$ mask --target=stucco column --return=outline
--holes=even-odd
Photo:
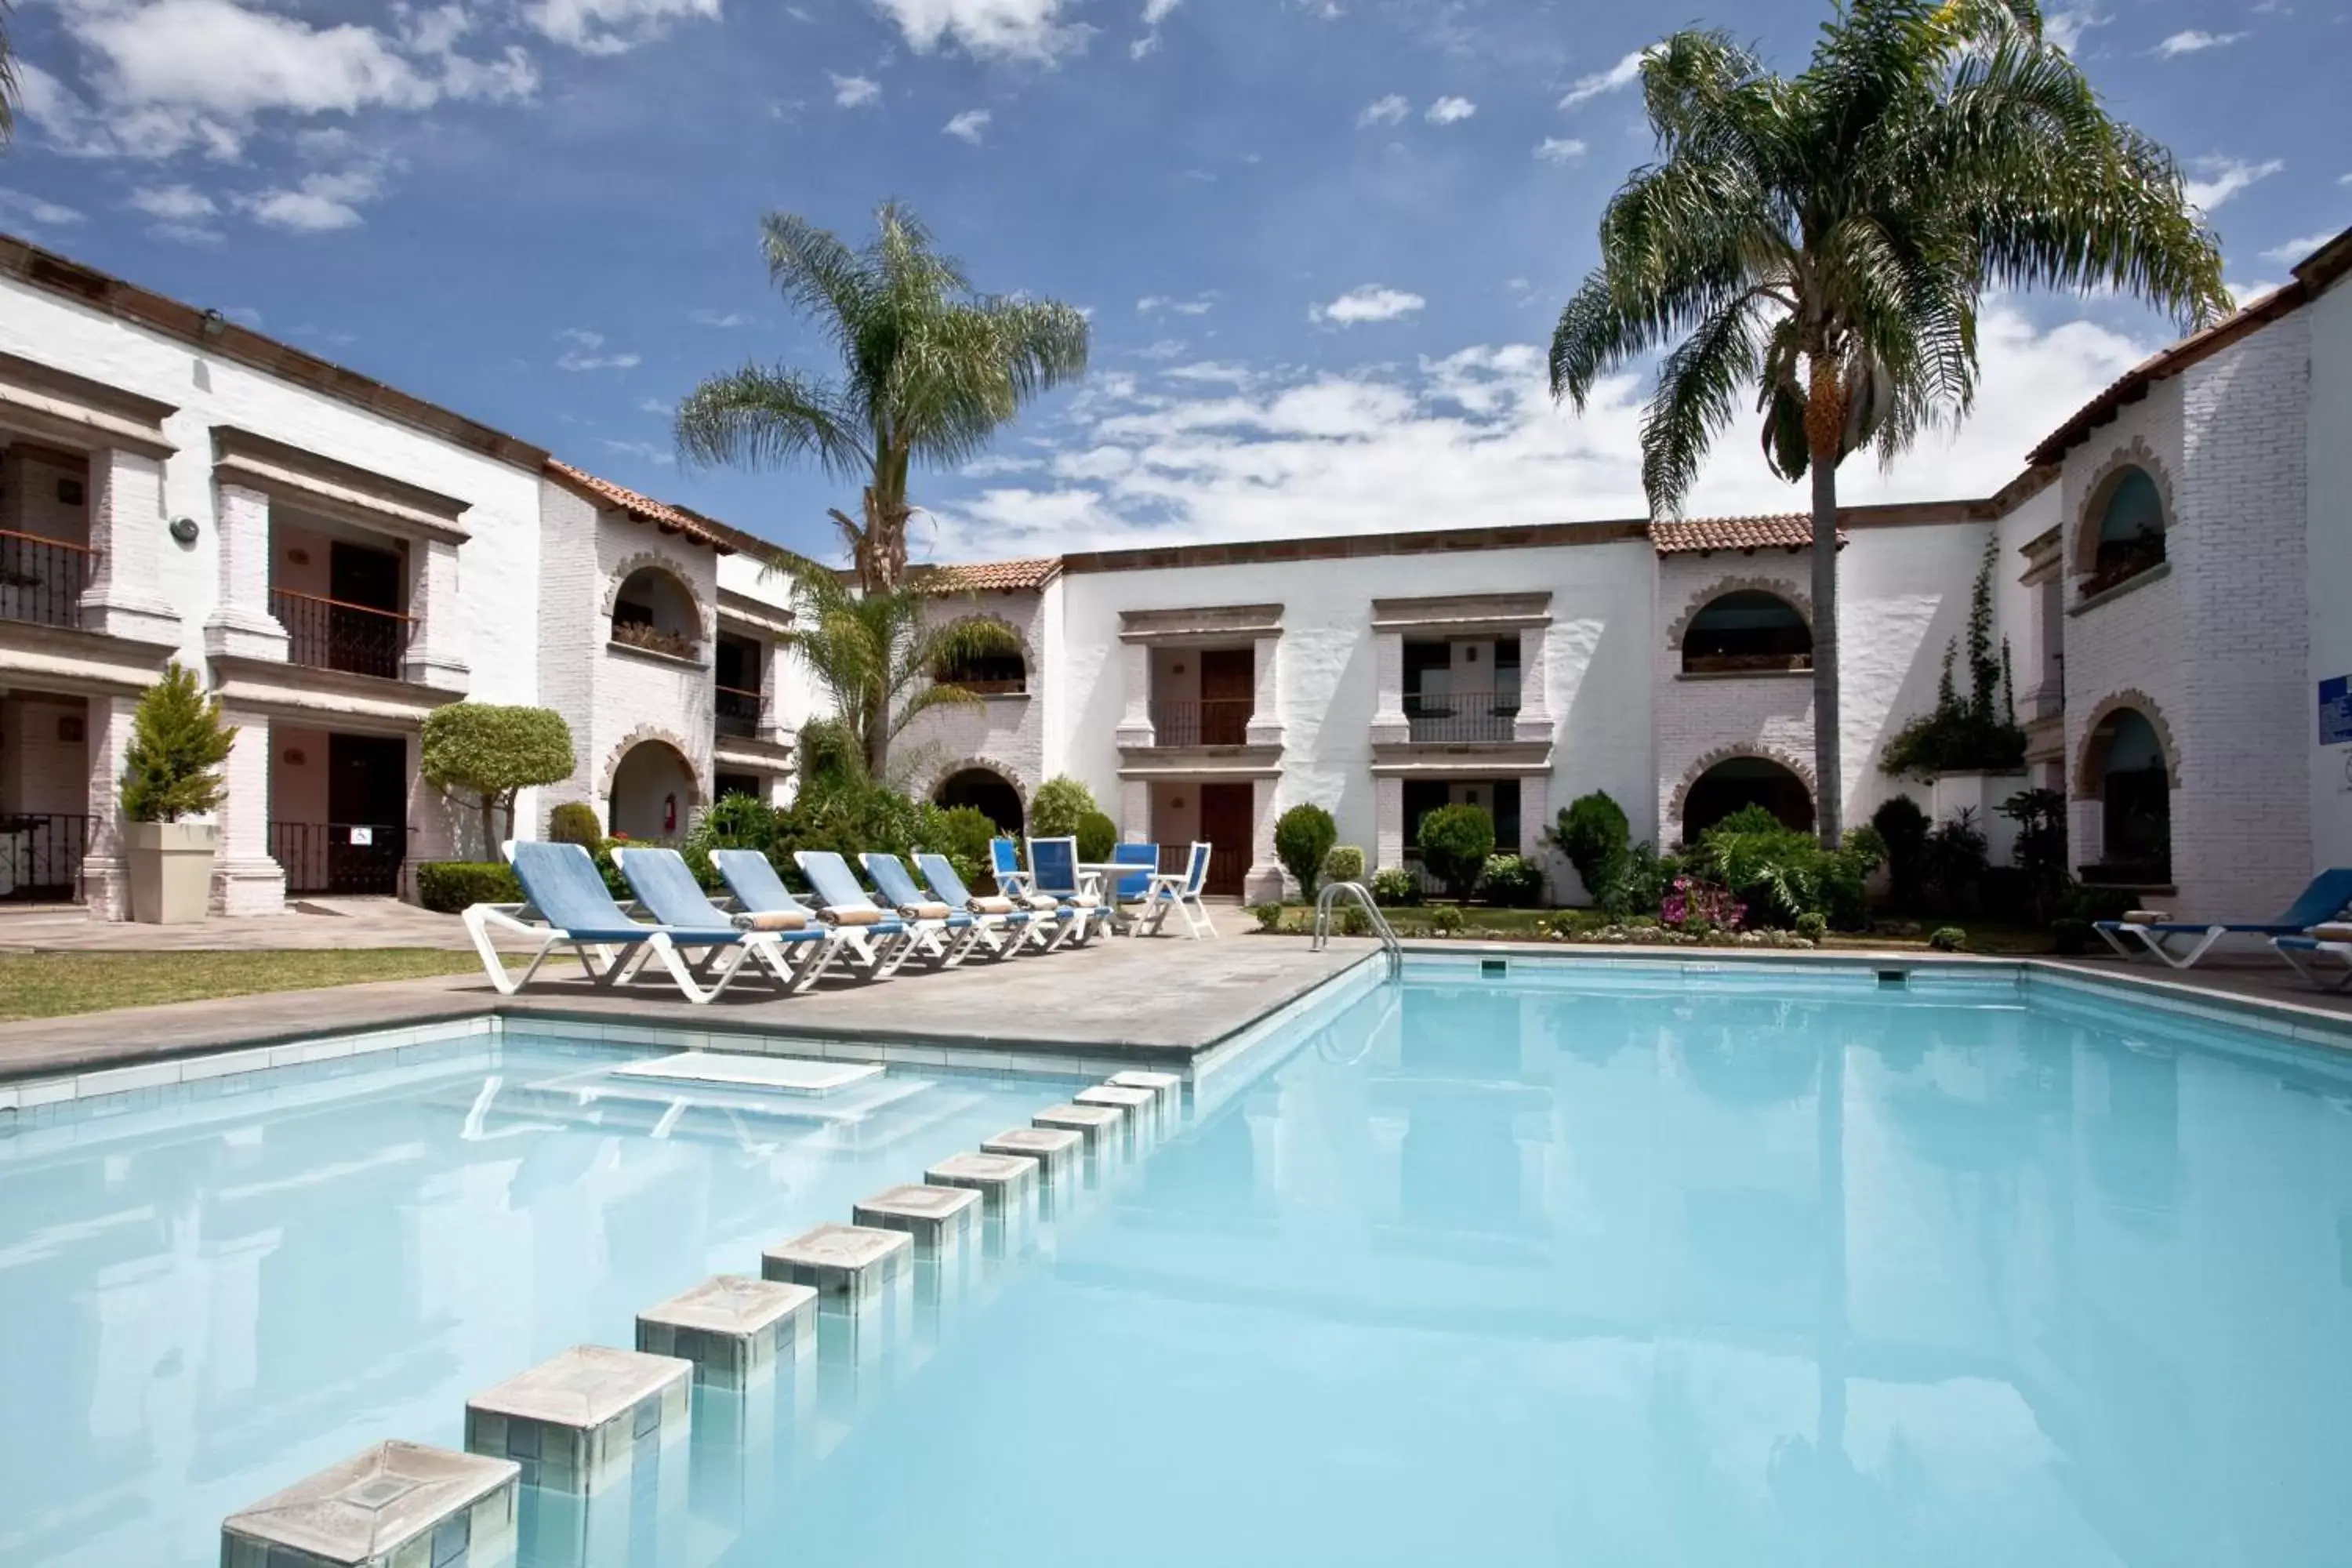
[[[1368,731],[1369,741],[1375,745],[1408,742],[1411,737],[1409,718],[1403,708],[1403,639],[1401,632],[1384,631],[1373,634],[1375,707]],[[1381,865],[1391,863],[1382,858]]]
[[[761,739],[771,744],[787,746],[793,744],[795,736],[785,713],[782,697],[787,669],[788,649],[786,645],[776,639],[763,643],[761,713],[758,732]]]
[[[81,627],[110,635],[166,643],[178,641],[179,617],[163,593],[161,564],[167,535],[163,502],[163,464],[160,458],[114,447],[91,453],[88,464],[88,543],[97,553],[92,577],[81,597],[79,608]]]
[[[1373,869],[1402,867],[1404,862],[1404,816],[1402,778],[1395,776],[1376,776],[1374,780],[1375,816],[1375,840],[1373,849]]]
[[[1260,637],[1255,640],[1255,685],[1254,709],[1245,731],[1245,742],[1254,746],[1283,744],[1284,730],[1279,697],[1279,635]]]
[[[284,912],[285,881],[283,870],[268,854],[268,824],[270,806],[271,724],[266,714],[228,709],[223,716],[239,731],[223,773],[226,790],[218,812],[220,835],[214,872],[213,909],[215,913],[231,916],[275,915]]]
[[[1144,842],[1154,830],[1151,816],[1150,785],[1147,780],[1123,778],[1120,782],[1118,795],[1118,822],[1122,842]]]
[[[218,603],[205,625],[207,653],[285,662],[289,640],[284,628],[270,613],[268,603],[270,559],[270,501],[262,492],[224,483],[217,487],[215,544],[219,563]]]
[[[428,540],[419,548],[412,547],[409,611],[414,619],[403,664],[404,679],[440,689],[463,692],[469,688],[469,668],[461,655],[458,546],[450,541]]]
[[[111,922],[130,919],[127,869],[121,845],[119,784],[131,737],[135,700],[129,697],[92,697],[87,700],[85,714],[87,780],[87,815],[91,818],[81,873],[83,898],[91,918]]]
[[[1554,723],[1549,704],[1548,661],[1549,622],[1521,630],[1521,684],[1519,710],[1514,721],[1513,739],[1522,742],[1548,742],[1553,738]]]
[[[1123,701],[1122,715],[1114,736],[1119,747],[1149,747],[1155,743],[1154,727],[1150,712],[1150,645],[1140,640],[1122,639],[1118,655]]]
[[[1252,863],[1243,881],[1244,900],[1251,903],[1278,901],[1286,897],[1287,885],[1285,872],[1274,851],[1274,832],[1278,779],[1263,777],[1252,780],[1253,809]]]
[[[1520,781],[1519,817],[1520,850],[1522,857],[1536,859],[1549,869],[1549,860],[1542,835],[1550,825],[1549,785],[1551,781],[1549,773],[1523,775]]]
[[[421,774],[421,732],[404,736],[405,795],[407,833],[400,882],[403,897],[415,898],[415,868],[425,862],[456,858],[456,835],[452,809],[446,798]]]

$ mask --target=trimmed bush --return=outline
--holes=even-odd
[[[1799,936],[1819,942],[1827,936],[1829,924],[1826,915],[1817,911],[1809,911],[1799,916],[1794,924],[1794,930]]]
[[[1622,878],[1624,861],[1631,846],[1629,823],[1622,808],[1607,793],[1596,791],[1577,799],[1560,812],[1546,837],[1570,859],[1595,906],[1604,906],[1612,885]]]
[[[1438,933],[1453,933],[1460,931],[1465,923],[1464,911],[1458,907],[1451,905],[1439,905],[1431,910],[1428,919],[1431,929]]]
[[[226,792],[218,769],[230,754],[238,731],[224,723],[218,698],[206,696],[194,672],[174,659],[169,663],[162,679],[144,691],[133,713],[133,731],[119,785],[121,811],[132,822],[177,822],[182,816],[213,811]]]
[[[1266,933],[1276,933],[1281,926],[1285,910],[1284,906],[1278,902],[1268,902],[1251,906],[1250,913],[1257,921],[1261,931]]]
[[[1060,775],[1041,784],[1029,805],[1028,833],[1036,837],[1069,837],[1077,834],[1082,817],[1090,813],[1100,814],[1099,805],[1086,784],[1067,775]]]
[[[1524,908],[1535,906],[1542,898],[1545,879],[1539,864],[1516,855],[1496,855],[1486,859],[1480,885],[1488,902],[1501,907]]]
[[[1322,880],[1327,883],[1340,882],[1362,882],[1365,871],[1366,856],[1360,847],[1340,845],[1333,847],[1325,857],[1322,872]]]
[[[416,872],[417,893],[422,907],[438,913],[456,914],[477,903],[520,903],[524,897],[512,868],[503,863],[441,861],[419,863]]]
[[[1313,899],[1325,860],[1336,843],[1337,826],[1329,812],[1319,805],[1302,804],[1288,808],[1278,818],[1274,835],[1277,858],[1299,886],[1303,899]]]
[[[584,803],[569,802],[556,805],[550,815],[547,836],[550,841],[579,844],[593,847],[604,838],[603,826],[594,809]]]
[[[1468,897],[1494,848],[1495,832],[1492,818],[1482,806],[1459,805],[1433,808],[1423,816],[1417,837],[1424,866],[1457,898]]]
[[[1087,812],[1080,817],[1075,831],[1078,858],[1083,861],[1100,862],[1108,860],[1119,840],[1117,824],[1107,815],[1097,810]]]
[[[1402,906],[1417,904],[1421,897],[1419,881],[1411,871],[1402,868],[1384,868],[1373,873],[1370,888],[1377,903],[1388,906]]]
[[[1351,902],[1341,908],[1338,915],[1338,927],[1340,934],[1352,937],[1365,937],[1372,934],[1370,918],[1360,905]]]
[[[502,811],[511,826],[517,795],[525,788],[562,782],[574,773],[573,740],[562,717],[550,709],[462,701],[434,710],[423,722],[419,771],[436,788],[473,805],[478,812],[483,849],[488,854],[499,841],[497,816]]]
[[[1966,933],[1961,928],[1948,926],[1937,929],[1928,937],[1928,945],[1931,950],[1941,952],[1958,952],[1965,950],[1967,942]]]

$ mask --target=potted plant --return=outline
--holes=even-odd
[[[202,920],[208,911],[213,862],[218,837],[217,826],[182,820],[214,811],[226,791],[218,769],[230,754],[237,731],[223,722],[218,700],[205,696],[193,672],[174,660],[158,683],[145,690],[133,716],[133,732],[120,785],[132,920],[144,923],[186,923]]]

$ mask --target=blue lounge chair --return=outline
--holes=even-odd
[[[578,844],[509,841],[504,848],[528,901],[520,905],[475,904],[463,913],[462,920],[493,984],[501,994],[512,994],[530,983],[547,957],[562,947],[574,949],[591,978],[601,987],[631,983],[648,961],[657,959],[690,1003],[707,1004],[725,990],[753,949],[731,921],[722,919],[713,926],[647,924],[632,920],[614,900],[588,851]],[[542,938],[520,975],[509,974],[490,936],[493,929]],[[688,961],[692,952],[703,955],[698,963]]]
[[[745,947],[766,965],[789,994],[807,990],[833,963],[845,946],[839,930],[808,915],[805,925],[791,928],[763,926],[758,914],[730,915],[711,904],[682,856],[676,849],[656,846],[632,846],[614,849],[614,860],[643,907],[666,926],[704,929],[724,924],[746,931]]]
[[[944,918],[908,919],[882,909],[872,900],[844,857],[834,851],[800,850],[793,857],[829,913],[836,918],[863,919],[896,925],[903,935],[889,968],[893,972],[915,955],[926,956],[938,968],[952,967],[961,963],[970,941],[968,933],[960,941],[950,936]]]
[[[1028,900],[1034,891],[1031,878],[1021,868],[1018,847],[1012,838],[1000,837],[991,839],[992,871],[1002,895],[1019,902]]]
[[[2331,925],[2306,934],[2273,937],[2272,946],[2299,974],[2317,989],[2335,992],[2352,991],[2352,938],[2338,934],[2344,928]],[[2343,965],[2343,973],[2331,980],[2322,968],[2323,958]]]
[[[2095,922],[2095,929],[2119,953],[2129,959],[2149,953],[2175,969],[2189,969],[2224,936],[2238,935],[2268,938],[2300,936],[2311,928],[2333,921],[2352,907],[2352,868],[2338,868],[2319,872],[2284,914],[2270,921],[2206,923],[2202,922],[2106,921]]]
[[[1063,912],[1057,905],[1048,911],[1039,911],[1007,895],[989,900],[974,896],[947,856],[922,851],[915,857],[919,872],[939,900],[953,908],[969,910],[990,931],[1011,935],[1013,950],[1031,942],[1048,949],[1056,944],[1076,915]]]
[[[1202,900],[1213,847],[1207,841],[1191,844],[1185,868],[1181,872],[1162,874],[1153,877],[1144,910],[1139,913],[1139,929],[1157,933],[1171,912],[1176,913],[1185,925],[1188,936],[1195,940],[1218,935],[1215,927]]]
[[[1158,872],[1159,847],[1155,844],[1122,843],[1114,847],[1112,863],[1136,868],[1115,874],[1110,879],[1106,900],[1127,926],[1129,935],[1141,934],[1140,916]],[[1131,912],[1125,907],[1131,903],[1139,907]]]
[[[844,920],[838,912],[813,909],[795,899],[764,853],[750,848],[714,849],[711,859],[738,903],[750,914],[781,911],[798,912],[824,922],[839,931],[842,942],[869,978],[887,978],[905,961],[908,949],[908,931],[895,916],[867,921]]]
[[[977,947],[984,947],[992,955],[1002,959],[1008,952],[990,928],[982,925],[971,912],[934,898],[919,886],[899,856],[868,851],[859,858],[874,884],[895,909],[901,919],[926,927],[934,921],[944,921],[948,942],[957,950],[956,963]]]
[[[1102,900],[1096,888],[1079,873],[1075,837],[1029,838],[1030,883],[1034,898],[1054,898],[1061,906],[1076,910],[1076,920],[1070,939],[1082,945],[1094,932],[1092,928],[1098,924],[1106,931],[1111,927],[1114,911]]]

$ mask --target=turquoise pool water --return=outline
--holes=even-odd
[[[2010,983],[1645,979],[1579,966],[1488,982],[1449,968],[1370,988],[1207,1079],[1189,1126],[925,1308],[877,1357],[814,1364],[767,1441],[726,1441],[731,1408],[700,1405],[688,1479],[613,1560],[740,1568],[788,1562],[992,1564],[1408,1563],[2304,1565],[2352,1561],[2352,1497],[2337,1473],[2352,1421],[2352,1073],[2341,1058],[2104,1002],[2023,1004]],[[463,1395],[580,1338],[624,1343],[633,1310],[995,1130],[1045,1101],[1035,1087],[982,1081],[890,1150],[759,1156],[707,1126],[537,1130],[543,1106],[473,1117],[487,1072],[476,1067],[286,1113],[172,1110],[168,1125],[68,1155],[0,1161],[1,1563],[205,1563],[221,1513],[378,1436],[454,1442]],[[508,1049],[505,1081],[580,1066]]]

